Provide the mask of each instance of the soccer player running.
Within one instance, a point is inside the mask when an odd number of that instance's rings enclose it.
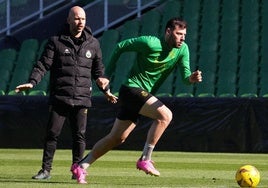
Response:
[[[88,154],[78,163],[73,165],[71,169],[76,176],[78,183],[84,184],[87,183],[85,178],[87,174],[86,169],[99,158],[119,144],[123,143],[136,126],[137,119],[140,115],[148,117],[153,120],[152,124],[147,134],[147,137],[141,157],[137,160],[136,165],[137,169],[141,170],[148,174],[159,177],[160,173],[155,167],[151,157],[155,146],[172,119],[172,113],[168,107],[163,104],[160,100],[153,95],[172,71],[178,66],[183,80],[186,84],[197,83],[202,81],[201,71],[197,70],[191,73],[189,62],[189,50],[185,40],[187,25],[185,21],[179,18],[172,18],[166,23],[165,33],[163,38],[158,38],[154,36],[142,36],[121,41],[117,45],[107,67],[107,75],[111,75],[114,71],[118,59],[123,52],[132,51],[137,52],[137,61],[133,64],[128,77],[120,88],[119,95],[120,109],[112,129],[110,133],[96,143]]]

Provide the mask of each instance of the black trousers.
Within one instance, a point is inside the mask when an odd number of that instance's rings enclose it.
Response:
[[[58,105],[56,106],[50,106],[49,120],[48,122],[45,140],[43,154],[42,164],[42,168],[50,172],[52,168],[52,164],[54,155],[56,150],[58,138],[61,132],[63,125],[68,117],[70,127],[72,132],[72,163],[79,162],[83,157],[86,145],[86,141],[85,137],[87,121],[87,108],[79,106],[73,106],[75,107],[64,105]]]

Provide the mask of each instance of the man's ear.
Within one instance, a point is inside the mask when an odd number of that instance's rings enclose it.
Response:
[[[171,34],[171,29],[169,28],[166,29],[166,34],[169,35]]]

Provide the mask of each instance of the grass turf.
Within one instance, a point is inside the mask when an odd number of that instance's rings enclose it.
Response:
[[[98,188],[143,187],[156,187],[205,188],[215,187],[220,188],[234,188],[239,187],[234,179],[236,171],[239,167],[245,164],[250,164],[255,166],[259,169],[261,176],[261,180],[258,187],[268,187],[268,159],[266,154],[250,154],[216,153],[182,152],[165,152],[155,151],[153,154],[153,159],[156,163],[156,167],[161,173],[161,177],[153,177],[145,174],[144,172],[136,170],[135,162],[142,152],[138,151],[120,151],[114,150],[109,152],[101,158],[89,168],[87,177],[88,185],[78,185],[75,180],[71,180],[70,166],[71,164],[71,150],[57,150],[55,156],[53,164],[53,169],[51,173],[52,178],[49,180],[32,180],[30,177],[40,170],[40,166],[42,154],[42,150],[34,149],[0,149],[0,187],[11,188],[56,188],[85,187]]]

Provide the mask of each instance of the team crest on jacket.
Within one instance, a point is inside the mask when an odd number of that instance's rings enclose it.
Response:
[[[84,55],[88,58],[90,58],[92,55],[90,51],[91,50],[87,50],[86,54]]]
[[[70,53],[69,49],[66,48],[64,51],[65,56],[66,55],[69,55]]]

